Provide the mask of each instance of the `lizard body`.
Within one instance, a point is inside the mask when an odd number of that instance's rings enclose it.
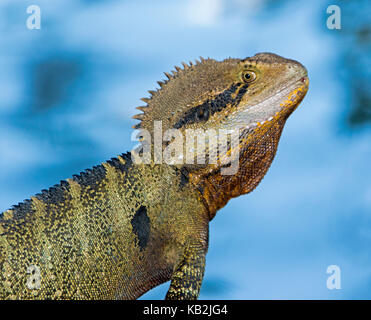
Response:
[[[240,128],[238,151],[239,167],[237,173],[224,176],[220,159],[233,151],[231,144],[216,164],[175,164],[157,163],[152,159],[147,163],[135,163],[130,153],[123,154],[40,193],[4,212],[0,217],[0,299],[135,299],[150,289],[171,279],[167,299],[197,299],[203,277],[208,241],[209,222],[230,199],[252,191],[260,182],[273,160],[285,121],[305,96],[308,86],[307,70],[298,62],[267,53],[262,53],[246,59],[229,59],[219,62],[212,59],[205,59],[166,75],[168,80],[159,83],[161,88],[151,93],[151,98],[143,98],[147,106],[137,107],[144,112],[134,117],[141,121],[135,127],[155,134],[154,121],[161,120],[164,129],[176,129],[185,134],[188,129],[227,129]],[[150,150],[156,149],[151,141]]]

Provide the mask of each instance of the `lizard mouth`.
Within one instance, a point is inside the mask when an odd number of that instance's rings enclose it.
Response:
[[[295,110],[302,100],[307,92],[309,83],[308,76],[305,75],[299,79],[292,82],[285,87],[281,88],[272,95],[260,102],[254,105],[248,106],[245,110],[240,113],[238,122],[241,123],[240,127],[244,133],[254,130],[256,128],[273,121],[283,116],[283,114],[288,115]]]
[[[307,92],[309,83],[308,77],[305,73],[305,75],[278,90],[273,94],[256,104],[248,106],[243,110],[233,119],[228,119],[233,124],[223,128],[236,133],[239,138],[239,146],[245,146],[252,140],[258,130],[260,131],[260,135],[271,127],[278,121],[283,120],[282,124],[301,102]],[[228,154],[233,154],[233,149],[237,147],[230,144]],[[226,155],[222,155],[220,159],[221,159]]]

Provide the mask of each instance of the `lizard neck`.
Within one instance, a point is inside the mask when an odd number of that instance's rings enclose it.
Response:
[[[202,195],[203,199],[209,210],[209,220],[213,219],[217,211],[226,205],[230,199],[246,194],[254,190],[263,178],[268,170],[275,156],[279,141],[286,118],[280,118],[268,125],[259,127],[253,135],[254,139],[248,138],[240,138],[240,150],[238,171],[232,175],[222,175],[220,166],[207,171],[207,169],[190,173],[190,180]]]

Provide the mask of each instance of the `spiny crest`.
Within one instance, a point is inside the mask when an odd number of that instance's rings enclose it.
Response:
[[[47,205],[53,204],[57,205],[64,201],[69,197],[68,193],[70,190],[70,186],[69,182],[65,180],[61,180],[59,184],[56,184],[48,189],[44,189],[39,193],[36,194],[33,198],[40,200]],[[101,164],[85,170],[77,174],[72,175],[72,180],[83,186],[87,186],[92,187],[106,177],[106,171],[103,165]],[[107,163],[125,173],[132,164],[131,153],[124,153],[115,158],[111,158]],[[14,218],[24,218],[28,214],[32,213],[32,199],[26,199],[24,201],[12,206],[9,210],[13,211]],[[0,213],[0,220],[2,216],[2,213]]]
[[[131,117],[133,118],[133,119],[142,121],[144,117],[144,114],[149,110],[149,106],[148,105],[152,98],[170,81],[176,78],[178,74],[192,67],[192,63],[190,60],[189,64],[182,62],[183,70],[182,68],[178,66],[174,66],[175,70],[171,70],[169,74],[169,72],[164,72],[165,77],[168,78],[160,81],[157,81],[158,86],[159,84],[160,89],[152,90],[148,90],[150,97],[144,97],[139,100],[142,100],[147,105],[143,106],[139,106],[135,108],[141,111],[144,113],[137,114]],[[132,126],[132,128],[137,129],[141,128],[141,123]],[[210,58],[205,59],[202,57],[200,57],[200,61],[204,62]],[[196,65],[202,62],[196,60]]]
[[[193,102],[199,98],[203,93],[207,93],[216,88],[207,86],[207,75],[210,74],[210,78],[220,78],[225,70],[228,69],[228,64],[230,65],[238,59],[230,59],[219,62],[213,59],[200,57],[193,62],[186,63],[182,62],[182,68],[175,65],[174,70],[164,73],[166,79],[158,81],[159,88],[155,90],[149,90],[150,97],[140,98],[146,105],[135,108],[143,112],[132,117],[141,122],[133,126],[134,130],[142,128],[150,129],[152,127],[147,123],[154,120],[170,121],[168,120],[178,114],[185,111],[188,107],[189,103]],[[224,66],[222,62],[226,62]]]

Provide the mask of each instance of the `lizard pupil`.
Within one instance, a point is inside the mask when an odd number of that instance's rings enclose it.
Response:
[[[255,80],[256,78],[256,74],[252,71],[245,71],[242,76],[243,79],[245,83],[249,83]]]

